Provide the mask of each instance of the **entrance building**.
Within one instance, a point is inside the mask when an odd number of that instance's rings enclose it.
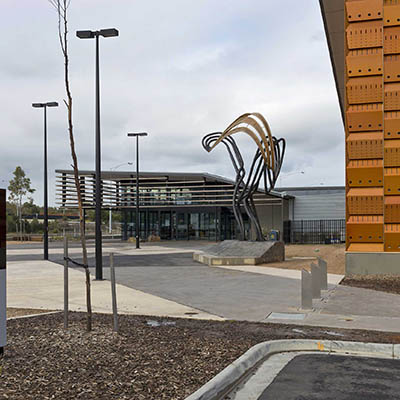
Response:
[[[234,182],[222,177],[204,173],[141,172],[139,176],[140,239],[147,239],[151,236],[158,236],[163,240],[205,240],[216,241],[236,238],[239,231],[233,214],[232,203],[234,192]],[[126,240],[136,235],[136,176],[135,172],[102,171],[102,209],[120,211],[122,220],[122,238]],[[275,192],[267,194],[260,189],[254,196],[255,205],[265,234],[272,230],[283,232],[283,222],[288,218],[289,198],[287,194]],[[65,209],[77,209],[77,200],[73,172],[69,170],[57,170],[57,205]],[[84,210],[90,210],[95,208],[95,175],[93,171],[79,171]],[[246,230],[251,234],[252,228],[247,216],[243,209],[243,215]]]

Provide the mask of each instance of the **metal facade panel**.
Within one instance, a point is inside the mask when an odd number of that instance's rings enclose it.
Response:
[[[372,104],[354,105],[349,106],[346,115],[347,121],[347,125],[349,132],[377,131],[380,131],[383,127],[383,120],[384,116],[383,111],[383,107],[381,103]]]
[[[400,108],[400,83],[393,83],[391,84],[387,84],[386,83],[385,88],[384,107],[385,111],[390,111],[399,110]]]
[[[386,196],[385,201],[385,223],[400,223],[400,196]]]
[[[351,252],[382,252],[384,251],[384,247],[383,243],[351,243],[346,251]]]
[[[350,160],[359,159],[374,159],[383,158],[383,136],[382,132],[373,132],[369,133],[358,133],[350,134],[347,139],[347,146],[348,156]]]
[[[400,168],[385,168],[384,192],[385,195],[396,195],[400,194]]]
[[[392,1],[386,3],[384,9],[384,25],[390,27],[388,26],[400,25],[400,6],[397,1],[398,0],[390,0]]]
[[[395,167],[400,165],[400,139],[396,139],[398,140],[386,140],[384,146],[384,166],[387,167]]]
[[[382,8],[382,0],[361,0],[357,1],[346,1],[346,6],[347,22],[371,20],[382,18],[383,11]]]
[[[348,77],[363,76],[377,75],[382,74],[383,68],[383,53],[381,48],[371,48],[373,49],[350,50],[346,58],[346,62],[347,70]]]
[[[351,188],[347,194],[347,205],[350,215],[383,215],[383,188],[373,188],[369,189],[359,188]]]
[[[400,224],[385,224],[385,229],[384,227],[385,235],[385,251],[392,252],[399,252],[400,250]]]
[[[383,182],[383,160],[351,160],[347,166],[347,183],[349,187],[377,187],[382,186]]]
[[[396,111],[391,111],[393,112],[385,112],[384,121],[384,138],[387,139],[395,139],[400,138],[400,112]]]
[[[380,21],[370,21],[366,22],[360,22],[356,24],[351,24],[347,27],[346,31],[347,35],[347,44],[349,49],[357,49],[366,48],[381,47],[383,38],[383,29],[382,25]]]
[[[382,78],[378,76],[374,76],[372,77],[358,77],[350,78],[347,83],[346,87],[347,93],[347,97],[349,104],[376,103],[383,101],[383,85]]]
[[[399,82],[400,80],[400,56],[398,55],[389,55],[384,57],[384,79],[385,83],[388,82]]]
[[[391,27],[389,28],[385,28],[384,35],[384,54],[396,54],[400,53],[400,27]]]
[[[346,230],[348,241],[351,243],[378,243],[383,242],[383,234],[384,230],[383,223],[383,216],[350,216],[347,222],[347,230]]]

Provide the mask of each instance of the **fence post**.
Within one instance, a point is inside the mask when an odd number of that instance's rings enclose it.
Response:
[[[311,262],[311,267],[312,287],[312,298],[315,299],[319,299],[321,296],[321,270],[316,264],[312,263]]]
[[[68,240],[67,236],[64,236],[64,329],[68,329],[68,320],[69,296],[68,289],[69,291],[68,274],[68,268],[69,264],[68,259]]]
[[[312,277],[310,273],[304,269],[302,269],[301,276],[301,308],[304,309],[312,309]]]
[[[114,254],[110,252],[110,268],[111,288],[112,300],[113,320],[113,330],[118,333],[118,318],[117,307],[116,288],[115,275],[114,258]]]

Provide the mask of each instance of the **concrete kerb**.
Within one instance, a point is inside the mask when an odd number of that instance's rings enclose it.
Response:
[[[311,351],[329,353],[356,355],[375,357],[392,358],[396,359],[400,358],[400,345],[390,344],[370,343],[339,341],[319,340],[292,340],[282,340],[262,342],[254,346],[227,367],[198,390],[185,399],[188,400],[216,400],[220,399],[237,384],[252,370],[256,367],[263,361],[273,354],[286,352]]]
[[[40,313],[30,314],[18,316],[12,317],[7,318],[7,321],[12,320],[18,319],[22,319],[36,317],[45,315],[49,315],[61,313],[64,311],[49,311],[51,312],[46,312]]]

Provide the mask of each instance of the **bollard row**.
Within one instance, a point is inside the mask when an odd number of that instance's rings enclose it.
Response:
[[[311,273],[302,268],[301,281],[301,309],[313,309],[313,299],[321,299],[321,290],[328,290],[327,269],[327,263],[322,259],[318,257],[318,265],[314,263],[311,264]]]

